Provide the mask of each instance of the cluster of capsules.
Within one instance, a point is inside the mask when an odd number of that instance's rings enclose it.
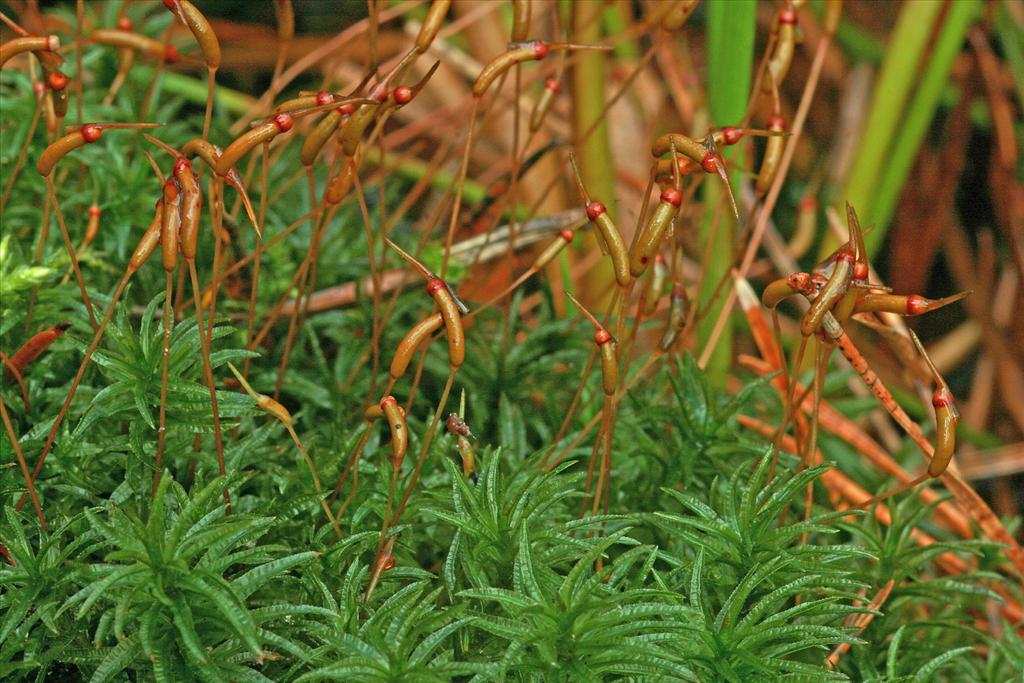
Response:
[[[150,225],[143,233],[101,321],[95,319],[50,177],[58,162],[67,154],[99,139],[106,129],[154,128],[159,124],[98,122],[83,124],[56,138],[38,160],[37,171],[45,178],[94,334],[29,482],[38,475],[83,376],[131,276],[160,248],[167,282],[159,433],[154,485],[158,484],[166,427],[167,360],[172,316],[172,279],[182,258],[191,278],[203,356],[203,376],[209,390],[220,472],[225,472],[214,378],[209,361],[213,315],[204,324],[203,311],[207,300],[199,286],[195,263],[203,208],[208,207],[216,245],[220,245],[224,184],[237,192],[258,238],[252,286],[256,290],[263,229],[236,166],[254,149],[266,152],[271,142],[292,130],[298,118],[323,115],[304,135],[299,158],[309,180],[314,230],[311,248],[292,281],[303,292],[312,290],[317,246],[336,208],[358,185],[362,151],[394,110],[407,104],[424,88],[439,64],[435,63],[417,83],[405,85],[405,75],[436,39],[450,8],[450,0],[433,0],[411,49],[378,79],[370,75],[348,93],[312,92],[273,105],[270,115],[220,148],[209,141],[212,97],[221,57],[219,41],[209,22],[190,0],[163,0],[194,37],[210,79],[203,133],[177,148],[148,134],[146,138],[172,158],[166,177],[155,162],[151,165],[162,186]],[[392,482],[370,592],[381,570],[387,568],[395,537],[388,535],[418,481],[439,416],[467,350],[463,324],[551,263],[574,238],[573,229],[563,228],[520,277],[493,299],[470,312],[444,278],[459,215],[479,104],[492,88],[516,66],[560,52],[559,77],[548,79],[528,121],[531,133],[538,131],[557,94],[567,52],[611,48],[530,39],[531,1],[514,0],[511,44],[482,68],[472,84],[472,109],[440,275],[433,272],[389,240],[384,240],[427,280],[426,289],[436,309],[406,332],[390,364],[390,381],[380,400],[365,412],[367,426],[382,417],[390,431]],[[767,101],[772,114],[761,129],[741,125],[714,129],[699,139],[675,132],[660,136],[652,143],[652,180],[661,186],[657,204],[643,214],[629,247],[602,203],[589,196],[573,158],[572,164],[585,215],[613,269],[620,302],[625,305],[637,280],[653,269],[641,295],[641,310],[650,315],[671,276],[667,324],[657,346],[662,354],[671,351],[692,316],[683,281],[661,252],[696,181],[684,189],[683,177],[701,172],[722,178],[734,212],[738,213],[721,150],[754,135],[768,138],[755,187],[762,197],[775,179],[787,130],[779,109],[778,88],[790,68],[797,39],[797,10],[803,2],[785,1],[774,18],[768,49],[751,99]],[[393,506],[396,485],[410,442],[404,409],[390,392],[407,371],[416,350],[443,333],[447,339],[450,371],[446,388],[400,502]],[[594,343],[602,371],[604,456],[593,503],[607,499],[611,441],[616,404],[621,394],[619,367],[623,351],[608,327],[572,298],[594,326]],[[117,48],[121,63],[107,99],[113,97],[139,54],[162,66],[185,59],[171,45],[137,33],[122,10],[116,28],[95,28],[82,42]],[[21,30],[18,37],[0,47],[0,63],[20,52],[33,51],[43,68],[57,122],[53,130],[61,131],[67,107],[67,77],[60,72],[59,40],[54,36],[33,36]],[[670,0],[654,5],[644,24],[671,32],[681,28],[699,0]],[[309,465],[318,494],[322,491],[316,471],[292,428],[292,417],[275,398],[255,393],[245,380],[248,364],[237,377],[260,409],[284,423]],[[818,312],[809,334],[825,334],[840,317],[830,279],[812,294]],[[447,423],[458,439],[466,476],[474,474],[475,461],[466,424],[460,419]],[[317,194],[312,171],[332,139],[338,151],[321,194]],[[878,306],[882,295],[848,283],[843,291],[868,291],[850,308]],[[276,306],[259,334],[253,334],[250,309],[250,350],[269,332],[283,306]],[[289,39],[295,27],[288,2],[279,2],[281,26]],[[279,390],[300,306],[295,306],[278,381]],[[828,2],[825,29],[834,32],[839,2]],[[336,495],[362,450],[357,448],[335,489]],[[204,192],[201,168],[192,168],[198,158],[210,173],[208,187]],[[340,536],[337,516],[325,502],[324,513]],[[844,257],[835,257],[824,269],[834,275]],[[810,296],[804,288],[789,291]],[[218,283],[215,256],[214,292]]]
[[[912,424],[847,336],[845,327],[859,315],[886,313],[902,316],[917,316],[957,302],[970,293],[966,292],[935,300],[918,295],[896,295],[884,286],[870,282],[870,269],[862,230],[853,207],[847,205],[849,240],[809,272],[798,272],[770,283],[762,293],[762,303],[771,310],[775,326],[778,331],[777,306],[788,297],[801,296],[810,304],[800,323],[801,342],[794,358],[793,369],[799,368],[809,339],[815,337],[818,341],[814,385],[816,403],[820,396],[822,380],[831,350],[837,347],[887,411],[905,428]],[[959,413],[948,385],[928,356],[917,335],[910,331],[913,342],[924,360],[936,384],[932,399],[937,425],[935,441],[926,471],[920,477],[869,500],[864,505],[871,505],[943,474],[954,454]],[[791,414],[803,404],[805,396],[795,397],[791,382],[787,398],[787,415],[780,429],[781,434]],[[812,423],[806,452],[813,453],[816,423]]]
[[[158,128],[158,123],[93,122],[67,127],[68,132],[53,140],[37,159],[36,170],[45,181],[94,333],[57,418],[51,428],[31,479],[38,476],[82,379],[132,275],[160,248],[168,284],[165,302],[165,330],[159,434],[154,486],[158,483],[164,442],[168,350],[172,299],[171,281],[181,257],[190,273],[196,302],[203,301],[195,264],[205,196],[209,200],[211,221],[215,232],[221,231],[223,186],[228,185],[238,193],[259,239],[263,234],[236,165],[247,153],[290,131],[296,119],[328,111],[329,115],[310,131],[303,145],[302,160],[309,167],[337,129],[337,144],[346,157],[343,169],[326,184],[323,201],[334,206],[344,198],[358,169],[358,148],[369,127],[387,111],[408,104],[425,84],[436,66],[415,86],[392,86],[417,57],[424,53],[438,30],[444,13],[439,12],[437,20],[425,25],[416,44],[402,62],[364,95],[365,80],[350,96],[324,92],[306,95],[279,104],[271,117],[255,124],[222,149],[207,140],[208,120],[202,137],[191,139],[178,149],[148,134],[144,137],[171,156],[173,164],[165,177],[156,162],[149,158],[162,188],[150,223],[133,252],[102,320],[96,320],[51,178],[56,167],[65,156],[100,139],[107,130]],[[57,36],[34,37],[4,15],[3,20],[17,29],[21,37],[4,43],[1,55],[3,63],[18,53],[33,52],[48,75],[46,80],[66,94],[67,78],[56,78],[61,61]],[[95,29],[86,41],[159,58],[166,63],[179,59],[172,47],[132,31],[131,23],[123,16],[116,29]],[[210,71],[211,84],[221,56],[217,37],[201,12],[187,0],[165,0],[166,7],[177,14],[194,35]],[[203,333],[203,305],[195,307],[203,347],[204,379],[209,388],[219,466],[224,473],[222,437],[214,381],[209,361],[211,329]],[[30,354],[18,352],[6,363],[10,373],[18,378]],[[87,245],[99,228],[99,208],[89,210],[90,225],[82,245]],[[192,167],[196,157],[210,170],[209,188],[204,192],[200,171]],[[25,344],[26,349],[39,349],[32,358],[42,352],[44,331]],[[55,97],[61,117],[66,113],[66,101]],[[275,401],[274,415],[286,410]],[[122,66],[133,59],[122,53]]]

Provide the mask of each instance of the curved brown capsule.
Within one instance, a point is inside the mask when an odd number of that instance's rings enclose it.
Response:
[[[629,255],[619,231],[607,213],[605,206],[599,202],[593,201],[584,187],[575,156],[570,153],[570,160],[578,190],[584,202],[586,214],[591,224],[599,235],[599,243],[604,253],[610,255],[617,283],[622,287],[626,287],[631,283],[632,279],[629,269]]]
[[[408,447],[408,430],[404,414],[394,397],[389,395],[381,401],[380,406],[382,412],[389,425],[392,438],[392,454],[391,463],[396,470],[400,468]]]
[[[942,387],[934,392],[932,402],[936,415],[936,438],[934,452],[928,468],[928,474],[933,477],[937,477],[944,473],[952,459],[955,450],[957,425],[960,415],[952,394],[946,387]]]
[[[531,0],[513,0],[513,13],[511,35],[511,41],[514,43],[525,41],[529,34],[532,8],[532,4]]]
[[[60,41],[58,36],[54,35],[46,36],[28,36],[16,38],[7,41],[0,45],[0,68],[7,61],[18,54],[30,51],[42,51],[57,52],[60,48]]]
[[[153,123],[88,123],[58,139],[48,146],[40,156],[37,165],[37,171],[44,177],[49,175],[57,163],[67,154],[87,144],[97,141],[105,129],[138,129],[158,127],[163,124]]]
[[[433,0],[418,34],[415,44],[416,51],[422,54],[426,52],[439,32],[450,6],[450,0]]]
[[[598,202],[589,201],[585,207],[586,215],[600,236],[605,250],[609,255],[612,261],[617,283],[622,287],[628,286],[632,280],[628,251],[618,230],[606,212],[606,207]]]
[[[329,111],[325,117],[319,121],[303,142],[300,154],[300,162],[307,167],[312,166],[316,160],[323,147],[338,128],[343,116],[342,106],[334,110]]]
[[[661,157],[669,153],[674,149],[678,153],[686,157],[698,165],[703,165],[708,149],[701,143],[685,135],[676,133],[669,133],[660,136],[652,143],[651,152],[653,157]]]
[[[222,153],[220,148],[201,138],[194,138],[186,143],[181,149],[186,158],[192,159],[198,156],[209,168],[215,172],[218,161]],[[232,167],[222,177],[225,183],[238,192],[242,200],[243,206],[258,236],[262,239],[262,231],[257,221],[255,213],[239,173],[236,168]]]
[[[765,195],[773,182],[780,163],[786,139],[778,135],[768,139],[756,182],[756,192],[758,197]],[[772,116],[768,122],[769,130],[781,133],[785,131],[785,122],[780,116]]]
[[[836,260],[834,269],[827,282],[820,293],[811,303],[810,307],[802,319],[801,324],[801,333],[804,337],[808,337],[817,332],[825,315],[845,296],[852,278],[855,255],[849,251],[841,251]]]
[[[368,96],[376,103],[363,105],[353,112],[344,125],[340,135],[340,139],[344,154],[350,157],[355,153],[365,131],[375,119],[383,104],[388,100],[389,90],[385,81],[376,85]]]
[[[397,347],[390,368],[390,374],[392,379],[396,380],[403,376],[409,365],[416,350],[423,341],[427,339],[435,332],[441,329],[444,323],[441,313],[437,312],[429,316],[412,327],[403,338]]]
[[[37,165],[37,170],[41,176],[49,176],[58,161],[72,151],[100,139],[103,130],[98,126],[91,124],[87,124],[78,130],[67,134],[49,145],[40,156]]]
[[[147,261],[161,241],[161,236],[163,220],[163,198],[156,203],[153,219],[141,238],[130,258],[127,268],[129,274],[138,270]]]
[[[435,278],[427,283],[427,291],[434,299],[439,308],[445,327],[449,353],[449,359],[452,370],[457,370],[465,360],[465,336],[462,324],[460,307],[445,282],[439,278]]]
[[[665,232],[676,216],[682,199],[681,193],[671,186],[661,193],[659,204],[651,215],[651,219],[641,232],[633,246],[629,259],[630,273],[635,277],[641,276],[657,252]]]
[[[55,71],[47,77],[47,82],[50,87],[50,93],[55,115],[61,120],[66,115],[69,102],[69,94],[66,86],[69,81],[68,77],[61,71]]]
[[[761,298],[763,305],[769,308],[774,308],[786,298],[799,294],[811,297],[816,294],[817,287],[813,284],[811,274],[804,272],[799,272],[772,282],[764,290]]]
[[[674,282],[670,302],[669,314],[664,332],[659,343],[660,350],[664,352],[670,351],[684,327],[689,310],[689,302],[684,288],[680,282]]]
[[[163,266],[166,271],[171,272],[176,268],[178,256],[180,251],[181,205],[181,194],[177,180],[169,177],[163,185],[163,196],[164,208],[162,214],[161,235],[162,257]]]
[[[330,204],[338,204],[346,197],[352,186],[354,181],[354,177],[358,170],[359,162],[358,156],[346,159],[341,169],[335,177],[330,181],[325,194],[325,200]]]
[[[769,61],[767,69],[769,78],[765,79],[762,89],[765,93],[769,94],[781,84],[789,70],[795,52],[797,16],[796,12],[790,2],[778,12],[778,33],[775,47]]]
[[[608,331],[602,328],[595,331],[594,340],[599,348],[602,372],[602,387],[605,394],[609,396],[614,395],[618,381],[617,344]]]
[[[558,238],[546,247],[537,258],[531,270],[537,271],[541,270],[557,257],[566,246],[571,243],[574,238],[574,231],[568,228],[560,230]]]
[[[479,98],[483,96],[494,81],[513,66],[522,62],[542,59],[548,55],[551,48],[546,42],[535,40],[515,45],[510,45],[510,49],[494,58],[491,62],[484,66],[474,83],[472,89],[474,97]]]
[[[570,292],[565,293],[576,307],[591,323],[595,327],[594,341],[598,348],[601,361],[602,375],[602,385],[604,393],[608,396],[614,395],[618,382],[618,370],[617,345],[613,337],[604,327]]]
[[[218,39],[211,25],[202,13],[188,0],[165,0],[164,4],[172,11],[176,11],[195,38],[202,54],[204,61],[209,69],[218,69],[221,58],[221,51]]]
[[[321,91],[314,94],[306,94],[283,102],[275,106],[274,113],[290,113],[304,109],[318,106],[333,102],[334,97],[333,93]]]
[[[275,115],[269,120],[251,129],[234,140],[222,153],[216,163],[215,171],[218,175],[225,176],[242,156],[258,145],[269,142],[279,135],[290,130],[294,124],[293,117],[286,113],[280,113]]]
[[[186,260],[193,261],[196,256],[203,198],[201,188],[188,160],[181,158],[175,163],[173,173],[181,188],[181,211],[180,246],[182,254]]]
[[[438,307],[445,326],[449,353],[450,364],[453,372],[459,368],[465,359],[465,335],[462,323],[461,314],[469,311],[457,298],[444,281],[436,276],[412,256],[399,247],[389,239],[385,237],[384,242],[399,254],[428,280],[426,288]]]
[[[95,43],[112,47],[126,48],[141,52],[152,58],[162,60],[168,63],[177,62],[180,58],[177,49],[147,36],[131,31],[116,29],[96,29],[90,35],[90,40]]]
[[[457,436],[457,446],[462,464],[463,476],[475,483],[476,483],[477,477],[476,459],[475,450],[469,439],[461,434]]]
[[[905,316],[917,316],[959,301],[972,292],[966,291],[936,300],[929,299],[916,294],[908,295],[898,295],[882,293],[865,293],[858,298],[853,309],[854,314],[869,312],[887,312]]]
[[[531,115],[529,128],[530,132],[535,132],[540,129],[547,114],[553,102],[555,97],[561,91],[561,83],[556,79],[552,78],[548,78],[545,82],[544,88],[536,103]]]
[[[70,322],[65,321],[39,332],[23,344],[10,358],[10,365],[23,375],[28,366],[34,361],[56,341],[71,326]],[[9,380],[15,377],[14,373],[9,366],[6,372]]]
[[[82,245],[83,248],[91,243],[97,235],[100,225],[101,209],[97,204],[92,204],[87,211],[88,218],[87,225]]]
[[[655,162],[655,182],[661,185],[667,184],[671,185],[675,183],[676,175],[677,170],[679,177],[691,174],[703,169],[686,157],[681,155],[676,158],[675,168],[673,168],[673,159],[660,159]]]
[[[648,281],[644,296],[644,314],[648,315],[654,312],[669,275],[669,267],[661,253],[655,255],[654,267],[652,274]]]
[[[944,379],[934,365],[916,334],[910,330],[911,337],[928,366],[937,386],[933,394],[932,401],[936,416],[936,433],[934,451],[927,470],[929,477],[939,477],[945,472],[955,451],[957,423],[961,415],[955,403],[953,395]]]

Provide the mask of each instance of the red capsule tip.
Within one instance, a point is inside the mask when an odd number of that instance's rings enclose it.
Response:
[[[742,129],[731,126],[727,126],[722,129],[723,138],[726,145],[732,145],[737,143],[743,136],[744,131]]]
[[[795,11],[791,6],[787,6],[779,12],[779,23],[782,24],[794,25],[798,23],[797,15]]]
[[[384,561],[382,566],[385,571],[394,568],[396,563],[395,559],[393,555],[388,555]]]
[[[318,92],[315,100],[317,105],[319,106],[328,104],[334,101],[334,94],[327,92]]]
[[[768,121],[768,128],[773,131],[784,131],[786,126],[785,120],[779,116],[772,116]]]
[[[412,89],[406,86],[400,86],[394,89],[393,95],[395,102],[399,105],[404,105],[412,101],[414,94]]]
[[[948,408],[954,405],[954,398],[951,392],[946,387],[941,387],[933,393],[932,403],[934,408]]]
[[[906,310],[908,315],[918,315],[927,312],[929,308],[930,301],[919,295],[913,294],[907,297]]]
[[[671,297],[675,299],[684,298],[685,296],[685,290],[683,286],[680,282],[674,282],[671,293]]]
[[[167,45],[165,51],[164,61],[169,64],[177,63],[180,59],[180,54],[176,47],[172,45]]]
[[[390,394],[382,399],[379,405],[383,409],[389,405],[397,404],[397,400]]]
[[[812,283],[812,276],[806,272],[798,272],[787,277],[787,285],[796,291],[803,291]]]
[[[857,261],[854,266],[852,279],[859,280],[866,280],[869,276],[869,267],[867,263],[862,261]]]
[[[570,229],[562,229],[559,234],[567,243],[571,243],[574,238],[574,231]]]
[[[279,113],[272,118],[273,122],[281,133],[289,131],[292,127],[294,122],[292,117],[286,113]]]
[[[807,195],[802,198],[799,203],[799,210],[804,211],[813,211],[817,209],[818,203],[816,197],[811,195]]]
[[[350,103],[345,104],[340,106],[336,109],[337,113],[343,116],[349,116],[353,113],[355,109],[354,105]]]
[[[387,100],[389,92],[386,83],[378,83],[371,91],[369,97],[381,103]]]
[[[599,202],[589,202],[586,206],[586,214],[590,220],[594,220],[606,212],[606,207]]]
[[[595,331],[594,338],[595,343],[599,346],[603,345],[608,342],[612,340],[612,337],[608,331],[602,328]]]
[[[663,191],[660,196],[661,201],[677,207],[680,206],[682,198],[682,194],[674,188],[670,187]]]
[[[50,88],[56,91],[60,91],[66,88],[70,80],[67,75],[60,71],[56,71],[48,75],[47,82]]]
[[[665,260],[662,254],[658,253],[655,257],[655,262],[657,263],[664,264]]]
[[[546,57],[549,53],[549,46],[543,41],[538,40],[533,42],[533,48],[536,60],[542,59]]]
[[[836,262],[843,261],[850,263],[854,263],[856,260],[856,255],[851,251],[844,250],[837,253],[835,257]]]
[[[94,142],[100,138],[102,134],[102,129],[94,124],[86,124],[79,131],[84,140],[88,143]]]
[[[550,78],[545,81],[545,88],[550,91],[554,93],[558,93],[561,89],[561,85],[559,81],[552,78]]]
[[[133,28],[133,24],[131,20],[127,17],[121,17],[118,21],[118,29],[125,31],[131,31]]]
[[[444,281],[439,278],[434,278],[429,281],[426,286],[426,292],[432,296],[437,292],[446,288]]]
[[[168,10],[175,11],[178,4],[178,0],[163,0],[163,4]]]
[[[701,165],[705,172],[711,174],[718,174],[718,165],[720,161],[719,155],[707,152],[701,162]]]
[[[95,205],[91,205],[87,210],[88,216],[93,217],[97,217],[101,215],[101,210],[99,206]]]

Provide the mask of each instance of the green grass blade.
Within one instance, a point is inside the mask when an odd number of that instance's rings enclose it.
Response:
[[[862,214],[875,199],[882,170],[891,152],[891,146],[901,124],[901,115],[912,90],[919,77],[919,65],[928,45],[933,27],[943,7],[943,3],[930,0],[909,0],[903,6],[889,42],[889,47],[877,82],[859,150],[844,191],[837,198],[837,206],[841,209],[847,200]],[[879,244],[885,232],[878,228],[870,233],[872,243]],[[826,239],[821,252],[826,254],[835,247],[835,240]]]
[[[961,50],[967,30],[980,13],[981,3],[976,0],[962,0],[952,3],[931,57],[908,109],[884,166],[874,203],[865,207],[866,224],[876,226],[865,238],[869,250],[873,253],[877,251],[923,140],[938,108],[953,61]]]
[[[752,0],[736,0],[732,2],[711,2],[706,5],[708,74],[708,95],[711,119],[714,125],[734,125],[741,120],[747,108],[752,76],[756,10],[756,3]],[[701,306],[705,305],[717,284],[730,268],[733,251],[733,236],[736,230],[735,221],[729,208],[723,207],[720,213],[720,223],[712,246],[703,287],[697,298]],[[731,357],[731,333],[728,325],[720,337],[706,368],[714,383],[723,384],[727,376]],[[710,309],[698,329],[700,348],[706,344],[724,302],[724,296]],[[709,177],[704,180],[704,197],[708,207],[717,207],[724,200],[719,178]],[[702,245],[709,239],[716,211],[705,211],[705,219],[700,228]],[[731,168],[738,168],[742,161],[737,147],[723,151]],[[731,175],[734,194],[739,197],[739,175],[733,171]]]

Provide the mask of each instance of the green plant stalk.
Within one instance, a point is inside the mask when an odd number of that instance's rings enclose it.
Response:
[[[740,121],[747,108],[753,65],[756,7],[754,0],[737,0],[733,2],[714,2],[706,4],[707,16],[708,99],[713,125],[731,125]],[[707,177],[703,184],[706,210],[700,228],[700,244],[708,244],[716,214],[720,223],[715,233],[703,279],[704,285],[698,295],[699,304],[703,308],[711,297],[717,283],[728,273],[733,257],[733,237],[736,231],[735,219],[728,207],[719,208],[725,200],[719,177]],[[726,325],[709,360],[706,370],[710,379],[719,386],[724,386],[731,362],[731,327]],[[722,297],[708,311],[697,328],[700,349],[706,344],[725,301]],[[732,172],[730,177],[734,195],[740,196],[738,169],[742,163],[739,146],[722,151]]]
[[[938,16],[945,4],[931,0],[908,0],[902,7],[897,23],[890,38],[889,47],[877,82],[859,150],[843,192],[837,198],[837,206],[840,210],[847,201],[860,212],[864,212],[875,199],[882,170],[890,155],[892,143],[900,128],[902,111],[919,76],[919,66]],[[830,236],[824,240],[821,250],[822,258],[836,247],[837,242]],[[884,236],[884,226],[870,232],[870,244],[880,244]]]
[[[618,35],[628,30],[632,15],[632,8],[629,0],[615,0],[605,11],[602,18],[607,35]],[[635,61],[641,57],[641,51],[634,40],[622,40],[615,45],[613,54],[617,60]]]
[[[589,129],[601,114],[604,104],[607,63],[606,53],[600,51],[586,51],[578,53],[572,79],[573,121],[576,137]],[[617,204],[615,196],[615,179],[607,119],[599,123],[585,144],[577,147],[576,152],[585,186],[593,197],[605,205],[609,216],[617,222]],[[580,2],[572,5],[573,43],[596,44],[602,39],[601,18],[603,7],[599,2]],[[610,259],[602,259],[586,276],[584,303],[601,309],[606,302],[596,298],[598,292],[613,291],[608,285],[615,279]],[[598,249],[596,237],[591,231],[582,242],[587,250]]]
[[[959,0],[951,5],[934,50],[910,104],[882,171],[881,180],[873,203],[865,206],[866,224],[876,227],[864,237],[869,251],[877,252],[922,142],[937,111],[953,61],[961,49],[968,28],[979,15],[981,4],[978,0]]]

